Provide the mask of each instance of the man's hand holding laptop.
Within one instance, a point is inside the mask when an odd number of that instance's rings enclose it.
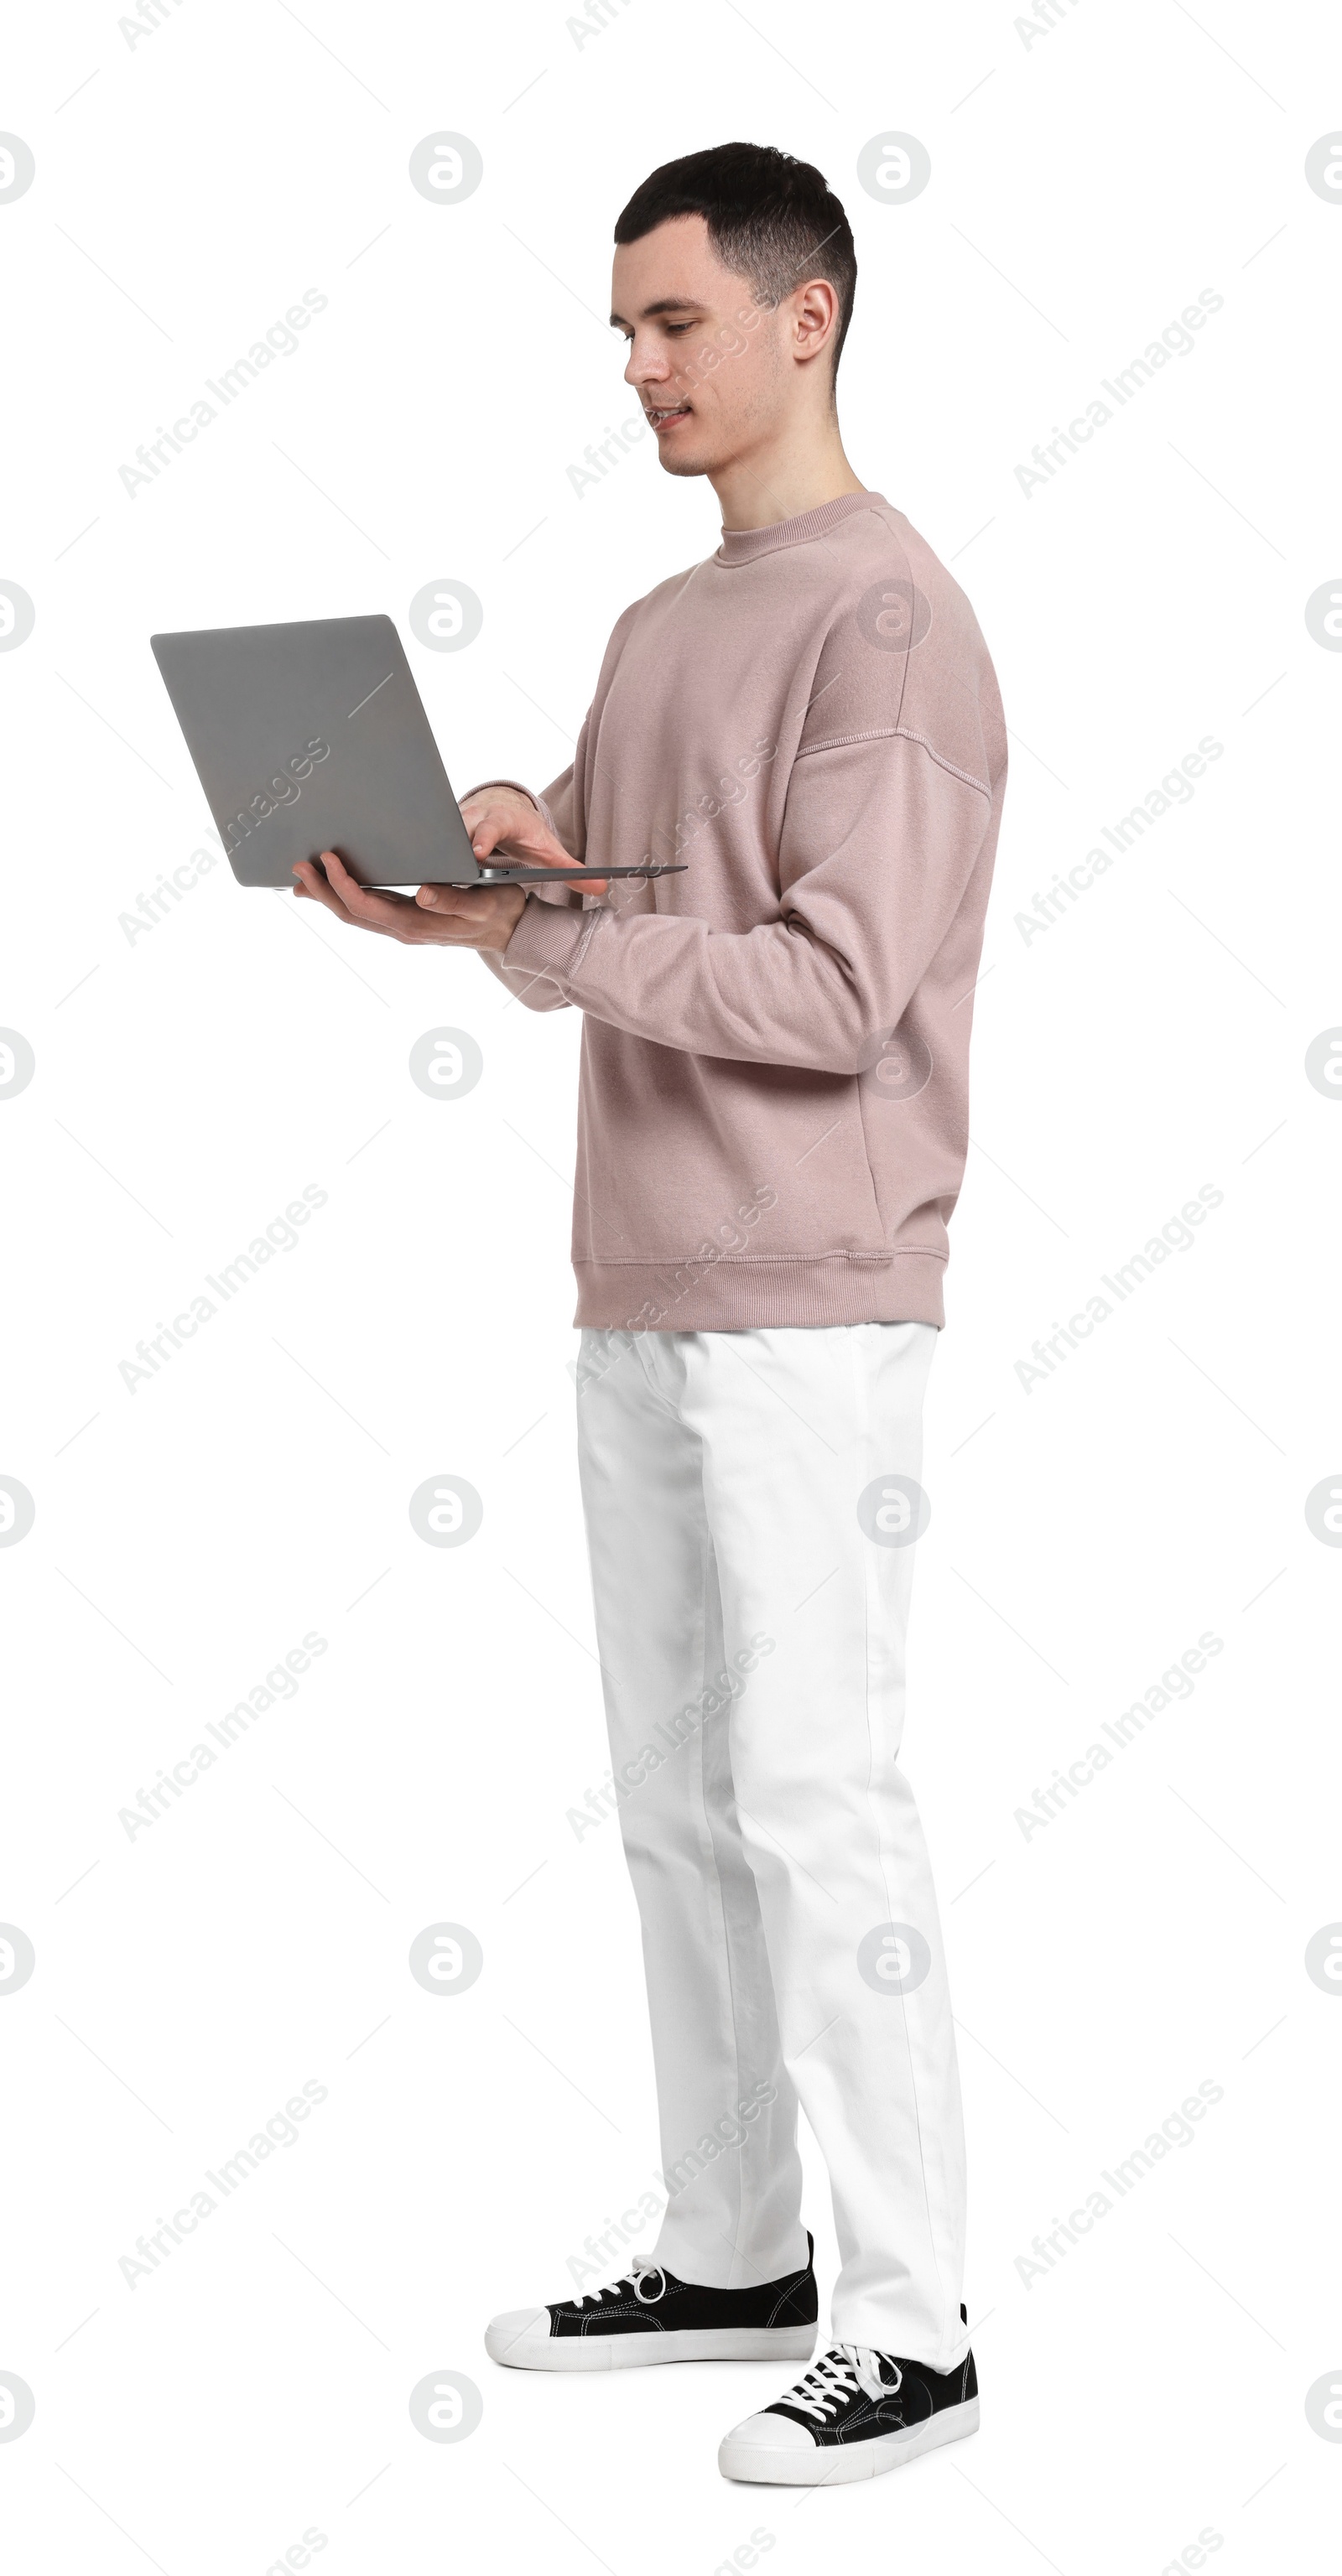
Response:
[[[333,850],[326,850],[320,862],[301,861],[295,869],[295,894],[317,900],[342,921],[411,944],[437,943],[503,952],[524,909],[525,891],[518,886],[468,887],[421,885],[414,897],[361,887]],[[583,877],[583,891],[598,896],[607,891],[607,879],[589,877],[549,830],[529,798],[506,786],[489,786],[464,799],[460,808],[477,861],[483,866],[497,853],[499,862],[571,869]]]

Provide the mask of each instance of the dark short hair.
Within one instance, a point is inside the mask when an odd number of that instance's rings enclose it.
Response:
[[[705,219],[710,243],[725,266],[749,280],[760,302],[772,309],[809,277],[825,277],[837,290],[839,320],[832,361],[836,370],[852,312],[857,270],[853,236],[842,205],[817,169],[774,147],[735,142],[691,154],[657,168],[636,190],[616,221],[613,240],[620,246],[639,240],[667,220],[696,213]]]

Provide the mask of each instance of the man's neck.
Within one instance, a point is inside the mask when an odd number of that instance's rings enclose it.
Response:
[[[720,504],[724,533],[774,525],[866,488],[849,465],[835,421],[823,435],[773,439],[737,458],[709,477]]]

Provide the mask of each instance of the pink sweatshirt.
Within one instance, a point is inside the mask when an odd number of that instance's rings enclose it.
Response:
[[[529,1007],[584,1012],[573,1236],[579,1324],[669,1331],[912,1320],[944,1323],[942,1277],[967,1148],[967,1068],[975,983],[1006,774],[1006,735],[996,678],[969,602],[905,517],[875,493],[859,493],[764,529],[727,533],[716,555],[661,584],[619,617],[570,769],[536,801],[567,849],[590,867],[682,858],[687,874],[612,883],[608,899],[533,894],[495,971]]]

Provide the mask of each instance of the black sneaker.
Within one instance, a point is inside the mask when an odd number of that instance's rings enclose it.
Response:
[[[724,2290],[694,2285],[655,2265],[637,2259],[626,2277],[576,2301],[505,2313],[492,2320],[485,2334],[486,2350],[495,2361],[509,2366],[548,2370],[602,2370],[678,2361],[806,2359],[814,2348],[819,2303],[812,2265],[813,2241],[808,2234],[808,2260],[802,2271],[758,2286]]]
[[[737,2425],[720,2446],[719,2467],[724,2477],[747,2482],[822,2485],[854,2482],[875,2477],[928,2450],[976,2431],[979,2425],[977,2377],[972,2352],[953,2372],[943,2375],[923,2365],[850,2343],[832,2347],[781,2400]]]

